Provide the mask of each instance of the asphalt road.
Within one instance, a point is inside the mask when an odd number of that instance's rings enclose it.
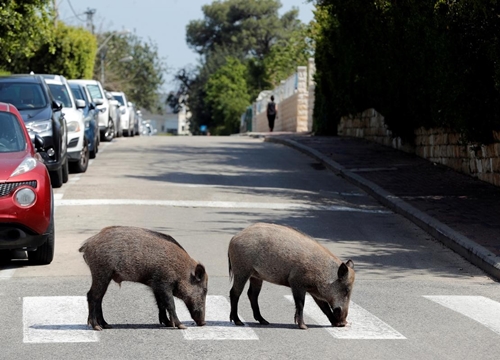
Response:
[[[127,359],[192,358],[217,359],[498,359],[500,355],[500,285],[405,219],[387,210],[356,187],[337,177],[310,158],[288,147],[245,137],[155,137],[122,138],[103,145],[85,174],[71,175],[68,183],[56,191],[56,256],[50,266],[29,267],[21,260],[0,268],[0,359]],[[243,329],[229,323],[227,247],[232,236],[257,220],[290,225],[314,237],[343,260],[352,259],[355,265],[356,278],[347,328],[331,328],[312,300],[305,303],[307,331],[301,330],[293,323],[294,309],[289,288],[265,284],[260,297],[262,315],[272,324],[260,327],[253,319],[247,296],[240,299],[240,316],[248,323]],[[160,327],[154,297],[146,286],[132,283],[111,284],[104,299],[103,312],[113,329],[96,332],[86,327],[87,309],[85,297],[90,285],[90,273],[77,249],[84,240],[108,225],[133,225],[164,232],[172,236],[196,259],[205,264],[209,277],[206,327],[195,327],[182,303],[178,303],[178,311],[189,330],[176,330]]]

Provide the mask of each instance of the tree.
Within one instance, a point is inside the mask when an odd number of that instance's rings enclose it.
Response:
[[[49,5],[50,0],[25,0],[21,1],[13,0],[3,0],[0,6],[0,69],[12,72],[25,72],[27,67],[26,62],[47,39],[51,39],[53,35],[52,11]]]
[[[91,78],[93,73],[94,61],[97,49],[97,43],[95,38],[90,32],[83,28],[69,26],[61,22],[57,22],[55,29],[54,38],[50,39],[41,46],[28,61],[30,71],[37,73],[54,74],[60,74],[70,79]]]
[[[266,70],[265,59],[276,44],[286,44],[294,32],[301,30],[301,22],[297,19],[298,9],[293,9],[280,17],[278,11],[281,6],[281,2],[277,0],[227,0],[223,1],[215,1],[211,4],[203,6],[204,19],[191,21],[187,27],[186,41],[191,48],[202,56],[195,77],[191,78],[188,95],[189,107],[192,114],[191,123],[195,128],[201,125],[206,125],[213,129],[212,125],[219,126],[219,121],[212,112],[211,104],[205,103],[207,81],[222,66],[226,66],[228,58],[237,59],[245,68],[247,93],[250,99],[256,97],[259,92],[272,86]]]
[[[126,93],[130,101],[134,102],[138,106],[146,109],[152,112],[161,112],[161,106],[159,98],[160,89],[164,82],[163,75],[166,70],[166,67],[163,60],[159,57],[157,45],[151,41],[148,42],[144,41],[135,34],[123,35],[116,34],[112,36],[106,46],[101,49],[105,54],[102,62],[100,53],[95,60],[96,64],[94,72],[94,77],[99,79],[101,74],[102,68],[104,65],[105,79],[104,87],[112,91],[122,91]],[[112,35],[112,33],[104,33],[99,35],[101,42],[105,39]]]
[[[314,49],[311,36],[311,25],[308,26],[301,24],[300,28],[293,31],[288,40],[281,40],[272,46],[270,53],[265,57],[264,62],[265,74],[266,78],[273,88],[278,86],[282,80],[287,78],[296,71],[297,67],[308,63],[308,59],[314,54]]]
[[[246,78],[247,69],[237,58],[228,57],[226,63],[210,76],[205,86],[206,98],[206,103],[210,106],[217,125],[214,130],[215,134],[222,135],[228,135],[232,133],[239,132],[239,123],[241,114],[244,112],[250,100],[247,90]]]

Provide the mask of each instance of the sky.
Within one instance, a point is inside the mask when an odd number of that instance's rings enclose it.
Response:
[[[192,20],[203,19],[202,5],[211,4],[213,0],[56,0],[59,15],[59,19],[69,24],[87,26],[85,11],[94,9],[93,23],[97,32],[106,31],[120,31],[127,30],[133,32],[141,39],[154,42],[158,47],[159,56],[163,59],[170,72],[165,77],[166,82],[164,86],[166,91],[174,90],[175,85],[172,81],[172,76],[177,70],[190,64],[195,65],[198,57],[196,53],[188,48],[185,40],[187,23]],[[299,19],[306,24],[313,19],[313,13],[314,5],[306,0],[281,0],[282,5],[281,14],[295,7],[299,9]]]

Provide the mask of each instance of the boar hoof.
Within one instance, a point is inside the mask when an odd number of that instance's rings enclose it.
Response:
[[[187,329],[187,327],[181,323],[177,325],[177,328],[183,330],[183,329]]]
[[[261,325],[269,325],[269,322],[266,320],[262,318],[263,319],[258,320]]]
[[[300,329],[305,330],[307,330],[308,329],[306,325],[304,324],[300,324],[298,325]]]
[[[234,324],[237,326],[244,326],[244,323],[240,320],[234,320]]]

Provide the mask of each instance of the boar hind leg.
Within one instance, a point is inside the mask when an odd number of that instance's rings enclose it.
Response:
[[[234,274],[233,285],[230,291],[230,301],[231,305],[230,316],[230,321],[234,321],[234,324],[238,326],[242,326],[245,324],[239,319],[238,312],[238,304],[240,296],[244,289],[245,284],[249,278],[249,276],[243,276]]]
[[[89,310],[88,323],[93,329],[99,331],[108,328],[112,328],[104,319],[102,309],[102,301],[111,280],[111,276],[104,278],[100,276],[92,276],[92,284],[90,289],[87,294],[88,306]]]
[[[327,317],[333,326],[335,326],[334,324],[336,323],[333,312],[331,309],[330,305],[326,302],[317,298],[316,297],[312,295],[313,298],[316,303],[322,311]]]
[[[269,325],[269,322],[264,319],[261,314],[258,302],[258,297],[260,293],[262,286],[263,280],[252,277],[250,279],[250,285],[247,294],[249,298],[253,312],[254,319],[258,321],[261,325]]]
[[[307,327],[304,322],[303,313],[303,307],[304,309],[306,291],[304,289],[297,287],[292,287],[292,292],[295,304],[296,310],[294,319],[295,321],[298,325],[300,329],[307,329]]]

